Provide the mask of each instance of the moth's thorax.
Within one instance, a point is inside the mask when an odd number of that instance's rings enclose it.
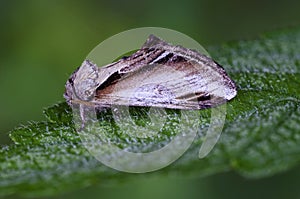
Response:
[[[87,101],[91,100],[94,96],[96,90],[100,83],[99,82],[99,73],[97,65],[88,60],[85,60],[75,74],[75,77],[73,81],[73,87],[74,89],[73,98],[78,97],[80,100]]]

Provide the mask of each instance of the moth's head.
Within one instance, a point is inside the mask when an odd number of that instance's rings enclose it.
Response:
[[[63,95],[66,100],[67,103],[70,104],[71,104],[71,100],[74,98],[71,96],[74,96],[74,92],[73,85],[75,83],[73,83],[76,76],[76,74],[79,69],[79,66],[76,70],[76,71],[73,72],[70,77],[67,81],[65,85],[65,91],[64,95]]]
[[[82,64],[71,76],[67,82],[65,86],[66,90],[64,96],[67,102],[70,103],[72,99],[73,100],[76,99],[84,101],[90,101],[95,96],[95,92],[98,86],[99,86],[98,75],[98,69],[97,65],[94,64],[88,60],[85,60]]]

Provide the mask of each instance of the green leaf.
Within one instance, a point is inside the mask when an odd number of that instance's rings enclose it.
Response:
[[[105,184],[111,181],[117,182],[126,179],[139,176],[179,174],[197,176],[201,176],[233,170],[248,178],[261,178],[285,171],[300,163],[300,94],[299,90],[300,80],[300,27],[264,35],[257,40],[233,42],[208,48],[210,53],[226,70],[238,86],[238,96],[227,104],[226,122],[220,138],[217,144],[208,156],[202,159],[198,159],[198,152],[203,140],[203,135],[198,134],[193,144],[185,154],[174,163],[167,167],[158,171],[146,174],[134,175],[117,171],[106,167],[98,161],[85,149],[72,121],[72,111],[66,103],[59,103],[45,110],[47,121],[39,122],[32,122],[11,131],[10,136],[15,144],[10,146],[3,147],[0,151],[0,195],[6,195],[16,193],[24,195],[52,195],[96,184]],[[180,120],[176,111],[169,111],[169,121],[162,131],[160,136],[152,139],[134,139],[123,133],[115,126],[110,112],[102,113],[101,117],[106,118],[100,124],[107,127],[106,136],[121,148],[131,146],[147,151],[171,140],[174,135],[173,131]],[[145,114],[149,109],[136,108],[130,110],[135,122],[142,126],[147,124],[148,119]],[[210,109],[199,111],[201,118],[201,132],[205,132],[209,125]]]

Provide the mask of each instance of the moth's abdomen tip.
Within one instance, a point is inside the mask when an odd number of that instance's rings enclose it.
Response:
[[[231,87],[225,90],[225,98],[227,101],[231,100],[237,96],[237,89],[234,83],[233,83]]]
[[[237,96],[237,90],[232,91],[227,97],[226,100],[229,100],[227,101],[231,100]]]

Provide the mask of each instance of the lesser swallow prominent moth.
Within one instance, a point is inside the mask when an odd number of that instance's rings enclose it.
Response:
[[[153,35],[151,35],[140,49],[128,57],[124,57],[115,62],[105,66],[99,67],[91,61],[85,60],[79,68],[71,75],[66,84],[66,91],[64,96],[68,104],[83,104],[86,106],[92,106],[97,108],[108,107],[115,105],[136,106],[157,107],[175,109],[200,109],[212,107],[219,105],[235,97],[237,93],[236,86],[221,66],[209,57],[194,50],[188,49],[181,46],[176,46],[169,44]]]

